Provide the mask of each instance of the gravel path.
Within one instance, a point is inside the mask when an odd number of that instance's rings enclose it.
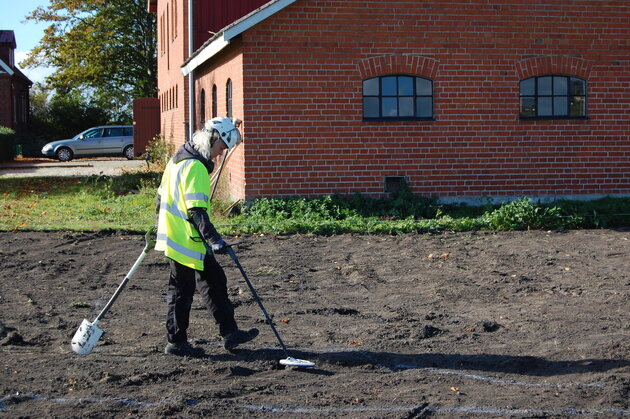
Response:
[[[104,175],[109,176],[119,175],[127,171],[136,171],[147,167],[145,160],[129,160],[122,158],[92,158],[78,159],[67,162],[61,162],[50,159],[33,159],[19,159],[8,162],[0,162],[0,179],[5,178],[30,177],[53,177],[76,176]]]

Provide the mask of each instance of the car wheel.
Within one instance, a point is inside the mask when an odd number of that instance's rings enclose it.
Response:
[[[73,152],[69,148],[63,147],[56,151],[56,158],[60,161],[65,162],[70,161],[73,157]]]
[[[125,157],[129,160],[133,160],[134,158],[134,150],[133,146],[128,146],[124,149],[123,153]]]

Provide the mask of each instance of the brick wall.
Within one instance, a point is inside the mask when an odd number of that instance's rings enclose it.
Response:
[[[156,16],[158,24],[157,28],[158,48],[158,97],[160,101],[161,115],[161,132],[165,139],[172,142],[176,145],[180,145],[184,143],[186,136],[186,128],[188,120],[188,104],[187,100],[188,82],[181,72],[180,67],[184,60],[188,58],[187,7],[188,2],[179,0],[158,1]]]
[[[242,34],[243,90],[246,142],[242,150],[246,172],[243,197],[250,199],[262,196],[305,195],[360,192],[377,196],[383,194],[385,176],[405,176],[415,193],[448,197],[487,196],[630,194],[630,3],[623,1],[600,1],[483,0],[415,2],[409,1],[372,2],[350,0],[324,1],[308,0],[295,3]],[[362,117],[362,79],[385,74],[412,74],[434,80],[434,121],[365,122]],[[580,120],[520,120],[519,115],[519,79],[548,73],[581,76],[588,82],[588,118]]]
[[[184,144],[189,116],[188,105],[188,77],[183,77],[180,66],[188,57],[188,0],[161,0],[156,3],[151,2],[150,6],[154,7],[157,18],[158,60],[158,95],[161,105],[161,132],[166,139],[177,145]],[[231,23],[230,18],[235,20],[248,13],[266,2],[262,0],[225,0],[219,1],[201,0],[194,2],[195,40],[195,49],[210,38],[212,33]],[[199,109],[195,109],[197,117],[195,121],[196,128],[200,128]],[[196,93],[195,104],[199,104],[200,88]],[[200,77],[195,73],[195,78]]]
[[[217,116],[227,116],[227,83],[229,79],[232,84],[232,116],[245,121],[242,130],[247,132],[247,123],[248,117],[245,113],[243,102],[243,58],[241,49],[238,42],[227,51],[221,53],[208,62],[202,67],[196,70],[195,86],[196,96],[196,120],[198,124],[197,128],[202,128],[201,121],[200,91],[204,89],[206,99],[204,120],[212,119],[212,94],[213,86],[217,86]],[[224,170],[222,177],[227,184],[229,195],[236,200],[245,196],[245,173],[243,153],[245,148],[242,144],[234,150]]]

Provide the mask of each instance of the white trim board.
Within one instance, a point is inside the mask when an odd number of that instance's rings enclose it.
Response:
[[[13,76],[14,72],[9,65],[7,65],[1,58],[0,61],[0,67],[5,70],[5,72],[9,74],[11,76]]]

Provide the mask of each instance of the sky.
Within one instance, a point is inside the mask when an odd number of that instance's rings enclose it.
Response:
[[[48,25],[44,23],[37,24],[31,21],[25,23],[25,16],[40,6],[49,6],[49,0],[0,0],[0,30],[14,30],[17,46],[15,55],[16,63],[25,75],[33,82],[43,82],[45,77],[54,71],[49,68],[42,68],[26,69],[21,67],[19,63],[26,58],[31,49],[36,46],[43,35],[43,31]]]

